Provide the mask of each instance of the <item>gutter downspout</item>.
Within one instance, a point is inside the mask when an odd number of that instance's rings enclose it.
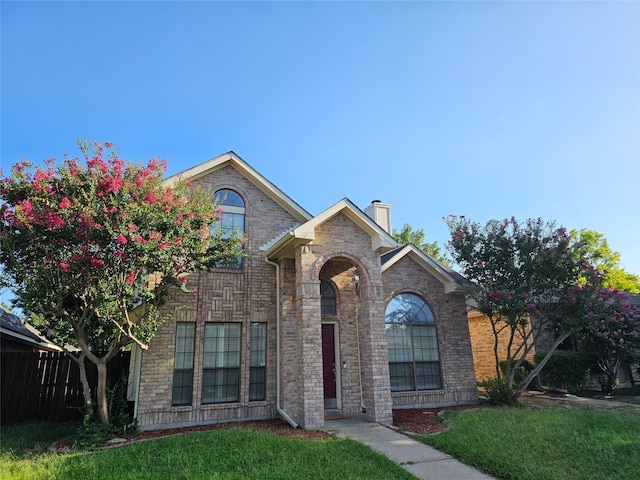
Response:
[[[276,393],[276,409],[278,414],[294,428],[300,428],[298,424],[282,409],[281,404],[281,356],[280,333],[280,321],[281,317],[280,312],[280,268],[278,263],[270,261],[265,255],[264,259],[267,264],[275,267],[276,281],[276,311],[277,331],[276,335],[277,339],[277,349],[276,382],[277,386]]]

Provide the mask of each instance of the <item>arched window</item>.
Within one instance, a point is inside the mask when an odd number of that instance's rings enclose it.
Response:
[[[221,220],[212,227],[220,230],[223,238],[230,236],[234,231],[242,235],[244,234],[245,224],[245,205],[241,196],[235,191],[228,189],[217,190],[212,200],[222,209]],[[217,265],[223,268],[242,268],[242,262],[241,247],[238,247],[238,254],[235,263]]]
[[[389,303],[386,309],[385,316],[390,375],[391,391],[397,391],[428,390],[441,388],[440,367],[435,319],[432,311],[422,298],[412,293],[401,293],[393,298]]]
[[[336,315],[336,298],[334,290],[328,282],[321,280],[320,284],[321,302],[321,315]]]

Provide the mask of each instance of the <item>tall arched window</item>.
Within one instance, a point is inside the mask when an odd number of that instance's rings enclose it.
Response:
[[[222,238],[228,237],[235,231],[242,235],[244,234],[245,224],[245,205],[241,196],[235,191],[228,189],[217,190],[212,200],[222,209],[221,221],[212,227],[220,230],[222,234]],[[235,263],[217,265],[223,268],[242,268],[242,262],[241,247],[238,247],[238,253]]]
[[[320,284],[321,302],[321,315],[336,315],[336,298],[334,290],[328,282],[321,280]]]
[[[385,316],[391,387],[391,391],[405,391],[437,389],[441,388],[440,367],[435,319],[432,311],[422,298],[412,293],[401,293],[391,300],[386,309]]]

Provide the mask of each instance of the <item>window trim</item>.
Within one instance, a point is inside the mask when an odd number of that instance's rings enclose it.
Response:
[[[238,403],[240,400],[242,356],[242,323],[238,322],[205,322],[204,327],[204,331],[202,353],[202,370],[201,393],[200,403],[203,405],[211,405],[229,403]],[[237,326],[239,335],[235,336],[216,335],[212,337],[207,337],[207,329],[220,326]],[[237,365],[229,366],[225,364],[221,365],[216,365],[219,360],[224,364],[225,358],[230,355],[237,355]],[[235,389],[235,396],[231,399],[228,394],[224,396],[217,389],[227,389],[231,387]],[[206,366],[206,360],[205,358],[207,354],[211,354],[216,357],[215,366]],[[207,351],[207,338],[214,338],[216,342],[215,348],[211,351]],[[237,350],[227,349],[231,339],[237,339]],[[212,382],[205,382],[206,377],[212,377]],[[235,382],[228,382],[233,376],[235,376]],[[211,394],[206,393],[204,389],[211,389]],[[219,382],[220,378],[226,378],[224,383]],[[219,344],[222,344],[222,350],[218,350]]]
[[[385,310],[385,326],[387,338],[387,347],[389,354],[389,369],[391,392],[431,391],[442,389],[442,380],[440,345],[438,340],[437,323],[433,311],[427,302],[421,295],[411,292],[400,292],[392,297]],[[388,321],[388,317],[398,309],[389,310],[395,300],[404,295],[414,297],[410,303],[413,306],[417,305],[416,299],[421,302],[417,311],[410,309],[392,321]],[[392,351],[395,355],[392,341],[394,337],[390,337],[390,331],[393,326],[397,326],[406,332],[402,336],[402,340],[406,345],[397,349],[402,359],[392,361]],[[393,374],[401,365],[405,365],[405,376]],[[427,335],[415,335],[418,330],[427,332]],[[428,338],[435,338],[435,348],[429,345],[433,343]],[[416,358],[426,356],[431,358],[426,360]],[[429,375],[418,373],[431,370]],[[423,339],[427,339],[426,346]],[[418,318],[423,321],[414,321]],[[426,383],[427,378],[432,380]],[[404,321],[396,321],[400,318]],[[399,386],[404,383],[404,387]]]
[[[221,215],[229,214],[238,216],[242,215],[242,227],[240,232],[243,236],[246,231],[246,202],[244,198],[239,192],[232,188],[223,187],[215,191],[212,197],[212,201],[217,203],[217,205],[221,212]],[[233,264],[219,264],[214,267],[217,269],[225,269],[235,271],[242,270],[244,266],[244,256],[238,253],[237,258],[237,262]],[[231,192],[234,194],[234,198],[237,197],[242,204],[242,206],[229,204],[225,204],[226,199],[228,194],[221,196],[221,192]],[[211,225],[212,230],[216,229],[221,231],[223,240],[224,239],[225,233],[222,228],[222,221],[218,221]],[[222,196],[222,202],[218,203],[215,201]]]
[[[319,287],[320,291],[320,298],[321,316],[337,316],[337,295],[335,290],[330,282],[322,279],[321,278]],[[326,286],[332,294],[331,296],[327,296],[323,295],[323,286]],[[331,302],[330,306],[332,311],[325,311],[326,302],[330,302]]]
[[[174,348],[174,365],[172,383],[172,398],[171,402],[172,407],[178,407],[191,406],[193,402],[194,374],[195,344],[196,330],[196,326],[194,322],[176,322],[176,330]],[[175,368],[178,361],[178,353],[189,353],[187,348],[181,352],[178,351],[178,345],[181,327],[185,328],[190,327],[184,339],[185,343],[185,347],[189,347],[186,343],[190,340],[191,352],[190,351],[191,359],[190,357],[191,368]],[[178,388],[182,390],[182,394],[181,398],[184,398],[185,389],[189,387],[188,394],[188,401],[181,403],[176,402],[176,388]],[[188,376],[190,371],[190,382],[184,383],[184,378],[182,378],[182,384],[178,387],[176,387],[177,372],[181,372],[183,377],[186,372]]]
[[[268,334],[267,329],[267,322],[250,322],[250,334],[249,343],[250,347],[249,362],[249,387],[248,396],[249,402],[266,401],[267,369],[267,338]],[[255,358],[254,351],[254,337],[261,342],[256,347],[261,353],[260,358]],[[259,376],[261,381],[257,382],[251,382],[254,377],[254,373]],[[258,333],[254,332],[254,327],[259,327],[262,331]],[[261,365],[254,365],[254,362],[259,362]],[[256,396],[257,390],[260,394]]]

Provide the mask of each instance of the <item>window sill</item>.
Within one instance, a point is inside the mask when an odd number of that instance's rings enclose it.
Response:
[[[201,403],[200,408],[204,410],[215,409],[220,409],[239,408],[242,406],[241,403],[237,402],[232,402],[230,403],[212,403],[202,404]]]

